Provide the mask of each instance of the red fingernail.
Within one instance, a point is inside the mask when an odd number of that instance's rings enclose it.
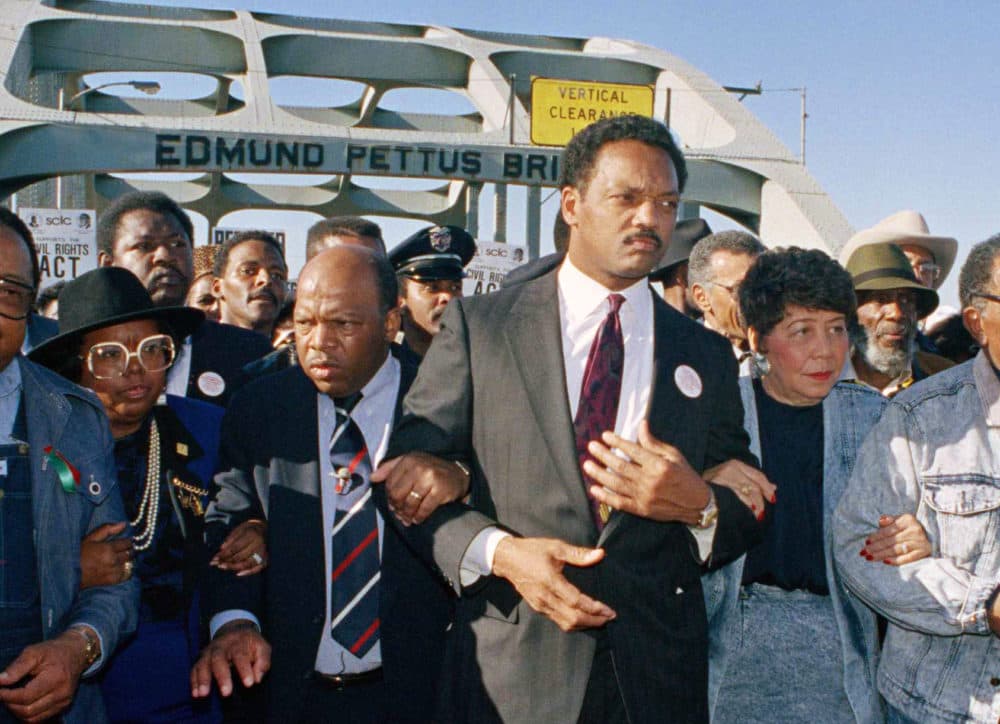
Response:
[[[861,557],[865,557],[866,555],[866,551],[863,547],[859,553],[859,554]]]
[[[753,504],[751,504],[751,510],[755,512],[757,511],[757,509],[755,505]]]
[[[756,517],[758,521],[763,521],[764,517],[765,517],[764,512],[765,511],[761,511],[759,515],[757,516]]]
[[[865,542],[866,546],[871,544],[871,540],[867,538]]]
[[[891,559],[883,559],[883,561],[882,561],[884,564],[891,565],[892,563]]]
[[[873,561],[874,559],[874,557],[870,554],[866,554],[866,556],[865,556],[868,561]]]

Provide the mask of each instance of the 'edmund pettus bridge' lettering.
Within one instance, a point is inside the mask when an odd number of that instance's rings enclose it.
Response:
[[[324,148],[322,144],[276,141],[261,139],[230,139],[197,135],[181,135],[157,134],[155,156],[157,166],[170,166],[193,167],[204,166],[274,168],[317,168],[322,166],[324,161]]]
[[[486,156],[480,149],[463,149],[385,145],[347,144],[347,159],[348,171],[354,173],[366,173],[391,172],[412,175],[424,174],[437,177],[476,177],[482,173]],[[558,176],[558,154],[504,152],[498,160],[503,178],[514,180],[556,181]]]

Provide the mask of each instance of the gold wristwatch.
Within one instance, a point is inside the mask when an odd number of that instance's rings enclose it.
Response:
[[[719,511],[717,505],[715,496],[713,491],[710,491],[710,498],[705,508],[701,511],[697,527],[701,529],[706,529],[714,525],[718,517]]]
[[[88,669],[100,658],[101,654],[100,640],[91,630],[88,626],[82,625],[74,625],[69,629],[79,633],[83,636],[85,643],[84,653],[85,665],[84,672]]]

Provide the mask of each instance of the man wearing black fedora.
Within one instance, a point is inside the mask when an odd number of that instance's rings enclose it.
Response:
[[[671,238],[670,244],[659,266],[649,274],[650,281],[659,282],[663,287],[663,297],[666,302],[683,314],[693,319],[700,319],[703,313],[694,300],[688,287],[688,261],[692,250],[697,242],[713,233],[707,222],[700,218],[695,218],[678,221]]]
[[[38,259],[19,218],[0,208],[0,501],[0,535],[5,553],[0,575],[0,723],[16,719],[47,720],[58,716],[65,722],[105,722],[104,706],[93,676],[108,660],[118,644],[136,627],[138,583],[123,577],[82,590],[79,562],[82,539],[105,524],[122,520],[125,514],[117,487],[111,435],[100,403],[93,395],[21,356],[20,349],[39,276]]]

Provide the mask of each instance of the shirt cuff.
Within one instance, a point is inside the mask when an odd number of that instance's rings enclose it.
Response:
[[[480,531],[468,546],[460,564],[460,582],[463,587],[468,587],[477,582],[479,578],[491,575],[494,557],[497,545],[504,539],[512,535],[494,526],[490,526]]]
[[[210,639],[214,639],[215,635],[221,627],[230,622],[238,620],[248,620],[260,630],[260,625],[259,621],[255,615],[248,611],[237,609],[226,610],[214,615],[210,620],[209,626],[210,634]]]
[[[706,528],[701,528],[697,526],[687,526],[695,540],[698,550],[698,557],[699,563],[703,564],[707,563],[710,557],[712,550],[717,527],[717,521]]]

